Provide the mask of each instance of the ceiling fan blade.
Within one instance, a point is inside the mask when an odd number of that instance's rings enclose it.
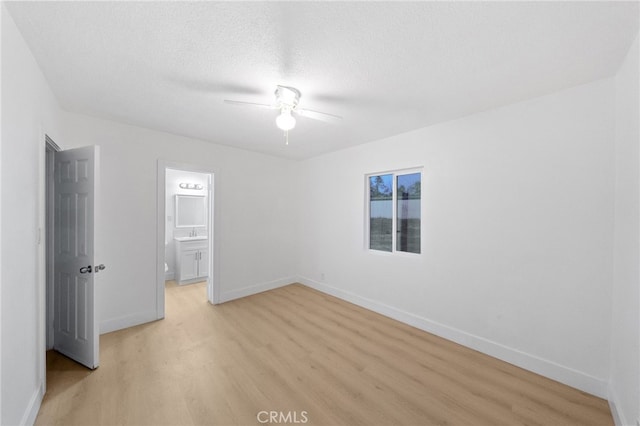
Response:
[[[342,117],[335,115],[327,113],[305,109],[295,108],[294,112],[303,117],[326,122],[333,123],[339,122],[342,118]]]
[[[274,105],[263,104],[257,103],[239,101],[231,100],[226,100],[225,98],[224,103],[233,105],[242,106],[248,106],[261,108],[270,109],[278,109],[278,106]]]

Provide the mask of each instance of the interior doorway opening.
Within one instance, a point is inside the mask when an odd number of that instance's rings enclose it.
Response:
[[[206,298],[211,303],[217,303],[216,270],[214,261],[216,254],[214,250],[215,232],[214,171],[193,165],[158,161],[158,219],[157,318],[165,318],[165,292],[167,287],[179,287],[206,283]]]

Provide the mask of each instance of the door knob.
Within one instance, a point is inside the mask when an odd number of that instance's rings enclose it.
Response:
[[[88,266],[80,268],[80,273],[82,274],[86,273],[90,273],[92,272],[92,268],[91,265]]]
[[[95,273],[99,273],[98,272],[105,269],[107,267],[103,264],[100,264],[95,267]]]

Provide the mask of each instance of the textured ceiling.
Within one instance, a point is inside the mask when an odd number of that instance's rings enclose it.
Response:
[[[7,7],[34,54],[63,109],[289,158],[305,158],[377,139],[613,75],[638,31],[638,2],[241,2],[7,2]],[[302,91],[301,107],[344,116],[342,123],[329,124],[299,117],[297,127],[290,132],[290,146],[284,146],[283,135],[275,126],[275,111],[225,105],[223,99],[271,103],[276,83],[293,86]]]

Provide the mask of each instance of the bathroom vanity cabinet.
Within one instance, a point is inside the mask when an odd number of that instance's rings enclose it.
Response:
[[[176,244],[176,280],[179,285],[188,284],[205,280],[209,274],[209,264],[208,241],[207,237],[182,237],[180,238],[175,238]]]

